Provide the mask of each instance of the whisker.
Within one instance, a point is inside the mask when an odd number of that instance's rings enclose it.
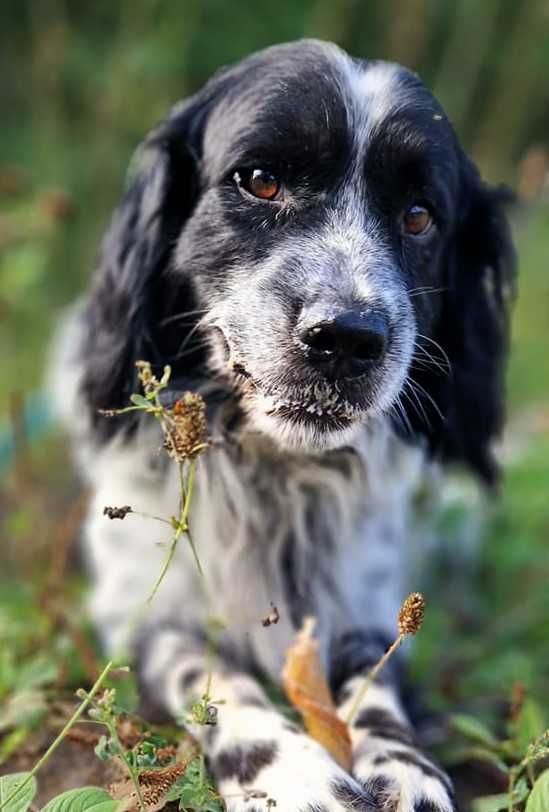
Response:
[[[204,335],[195,336],[197,332],[202,326],[201,322],[198,322],[184,338],[180,345],[174,358],[174,360],[181,358],[206,345],[208,341],[208,337]],[[184,351],[188,346],[192,340],[192,345],[185,353]]]
[[[418,416],[422,419],[429,429],[432,429],[432,425],[430,420],[420,399],[409,378],[408,378],[402,390],[402,395],[406,397]],[[405,390],[408,385],[410,390],[409,392]],[[411,395],[413,395],[413,400]]]
[[[418,295],[430,294],[441,293],[445,292],[448,288],[442,287],[437,288],[430,286],[422,286],[411,289],[407,294],[412,298]]]
[[[418,333],[417,337],[426,341],[433,345],[439,351],[445,362],[449,370],[451,370],[452,366],[449,358],[446,352],[440,344],[436,341],[430,337]]]
[[[195,352],[199,350],[203,349],[208,345],[205,343],[194,343],[193,345],[182,351],[178,353],[172,357],[168,359],[168,362],[173,364],[173,363],[191,355]]]
[[[201,309],[191,310],[172,315],[160,321],[160,326],[163,326],[167,324],[193,316],[206,313],[209,308],[199,308]]]
[[[409,383],[414,387],[418,389],[428,400],[431,404],[443,423],[446,422],[445,418],[437,403],[425,388],[410,376],[408,376],[407,381]]]
[[[426,368],[434,366],[444,375],[449,375],[451,371],[445,363],[443,363],[438,359],[424,347],[420,343],[414,342],[415,349],[420,351],[425,355],[427,360],[422,359],[415,356],[413,363],[417,363],[418,365],[422,365]]]
[[[401,424],[406,430],[409,436],[413,436],[413,431],[408,417],[400,396],[399,394],[396,398],[392,408],[395,410],[395,415]]]

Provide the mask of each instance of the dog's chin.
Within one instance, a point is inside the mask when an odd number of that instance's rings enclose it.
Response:
[[[353,444],[366,417],[357,412],[352,415],[323,414],[319,411],[297,406],[280,406],[275,408],[254,398],[251,402],[243,403],[248,420],[248,426],[251,431],[259,433],[267,437],[281,450],[300,451],[306,453],[319,453],[323,451],[336,449]]]

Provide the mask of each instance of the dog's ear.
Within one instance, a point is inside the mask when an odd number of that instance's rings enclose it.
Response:
[[[497,478],[498,469],[493,457],[493,443],[501,431],[504,417],[504,378],[508,346],[510,307],[514,295],[516,258],[504,207],[513,198],[507,189],[489,187],[482,182],[474,165],[463,155],[461,169],[462,182],[461,220],[450,243],[447,256],[442,309],[433,337],[447,355],[450,369],[447,377],[432,372],[430,381],[422,383],[440,409],[442,418],[432,412],[428,434],[432,448],[444,460],[466,464],[488,484],[493,484]]]
[[[168,345],[174,330],[161,330],[168,302],[172,313],[184,313],[195,308],[189,282],[171,283],[170,296],[163,295],[177,237],[195,205],[199,194],[199,180],[197,165],[201,147],[201,135],[211,101],[202,93],[177,106],[167,120],[151,133],[136,153],[125,194],[112,219],[101,246],[100,259],[84,315],[84,335],[80,352],[83,394],[96,425],[108,432],[114,422],[97,417],[98,410],[124,407],[136,386],[135,360],[144,359],[158,365],[168,362],[177,349]],[[180,330],[176,337],[181,343],[182,334]]]

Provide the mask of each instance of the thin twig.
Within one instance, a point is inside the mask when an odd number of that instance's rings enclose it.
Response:
[[[365,677],[356,695],[350,710],[345,720],[349,726],[355,717],[361,705],[365,695],[368,689],[388,660],[399,647],[404,639],[405,635],[399,635],[390,647],[380,659],[372,668]]]

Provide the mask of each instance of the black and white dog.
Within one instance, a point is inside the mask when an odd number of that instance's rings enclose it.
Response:
[[[139,359],[172,366],[172,398],[189,388],[206,394],[215,446],[200,459],[190,525],[205,572],[205,591],[186,545],[181,545],[138,636],[139,678],[147,701],[176,717],[205,691],[205,627],[212,614],[225,622],[211,692],[220,701],[217,726],[197,730],[228,811],[250,812],[266,808],[260,789],[284,812],[394,811],[450,812],[454,807],[449,779],[419,750],[399,695],[398,668],[391,668],[369,689],[352,728],[353,776],[346,774],[319,745],[283,717],[267,700],[258,678],[278,680],[286,650],[305,615],[315,615],[323,656],[344,716],[361,675],[394,637],[399,605],[407,590],[406,575],[415,496],[438,462],[461,463],[489,484],[497,477],[490,446],[502,423],[502,386],[514,261],[501,192],[487,187],[461,149],[444,111],[416,76],[398,65],[352,59],[331,43],[303,41],[267,49],[217,73],[198,94],[179,104],[143,144],[125,195],[109,227],[92,291],[64,334],[63,404],[76,428],[82,466],[94,493],[86,529],[87,547],[96,582],[91,609],[107,646],[115,650],[128,641],[130,621],[150,590],[166,554],[159,524],[142,517],[112,523],[102,515],[103,505],[126,504],[149,514],[169,516],[178,509],[177,469],[159,450],[161,437],[148,424],[100,417],[97,410],[124,407],[137,386],[134,363]],[[260,623],[271,601],[279,608],[280,622],[266,629]]]

